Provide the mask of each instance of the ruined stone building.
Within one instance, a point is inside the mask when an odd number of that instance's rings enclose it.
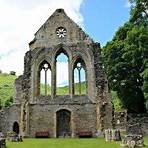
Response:
[[[104,129],[112,127],[112,103],[111,103],[108,91],[108,85],[102,68],[100,44],[95,42],[74,22],[66,14],[63,9],[57,9],[39,29],[35,34],[34,39],[29,44],[30,50],[25,54],[24,61],[24,73],[16,79],[15,83],[16,97],[13,105],[9,108],[4,109],[0,114],[0,128],[5,133],[10,131],[14,131],[26,137],[35,137],[37,132],[48,131],[51,137],[59,137],[65,135],[72,137],[77,137],[80,133],[91,132],[93,136],[94,136]],[[62,53],[68,57],[68,68],[69,92],[68,94],[58,95],[56,92],[57,86],[56,79],[57,75],[56,70],[56,58]],[[79,62],[84,69],[86,77],[86,94],[75,94],[74,75],[74,70],[78,65]],[[51,73],[51,91],[50,95],[46,93],[48,88],[46,85],[45,94],[41,94],[40,88],[41,78],[40,73],[42,69],[46,70],[50,69]]]

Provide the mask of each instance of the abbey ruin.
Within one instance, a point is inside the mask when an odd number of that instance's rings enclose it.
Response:
[[[0,128],[3,133],[14,131],[25,137],[35,137],[37,132],[49,132],[50,137],[64,137],[62,136],[77,137],[81,133],[87,133],[91,132],[93,137],[95,136],[105,129],[112,127],[113,109],[108,90],[108,84],[103,70],[101,58],[101,51],[100,44],[94,41],[74,22],[66,14],[63,9],[57,9],[35,34],[34,39],[29,44],[30,50],[25,54],[24,61],[24,73],[16,79],[15,84],[16,96],[13,105],[9,108],[4,109],[0,116]],[[56,80],[57,76],[56,69],[56,58],[62,53],[68,57],[68,70],[69,94],[57,95],[57,86]],[[86,77],[86,94],[75,94],[74,75],[74,70],[79,62],[84,69]],[[45,71],[50,69],[51,73],[51,95],[46,94],[48,87],[45,86],[45,95],[40,94],[40,73],[42,69]]]

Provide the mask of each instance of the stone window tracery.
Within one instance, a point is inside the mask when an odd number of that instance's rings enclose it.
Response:
[[[40,95],[45,95],[43,96],[51,95],[51,68],[49,63],[45,61],[44,61],[40,64],[39,71],[40,83],[39,88],[40,86]]]
[[[64,38],[66,36],[67,32],[66,28],[62,27],[60,27],[56,29],[56,33],[59,38]]]
[[[77,60],[74,65],[74,69],[73,71],[74,75],[73,73],[74,79],[73,77],[74,83],[74,87],[73,85],[74,90],[74,94],[77,95],[81,95],[86,94],[86,86],[87,82],[86,77],[86,67],[84,61],[80,58],[78,59]]]

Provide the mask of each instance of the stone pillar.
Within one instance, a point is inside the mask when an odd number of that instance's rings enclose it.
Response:
[[[74,118],[74,114],[75,113],[71,112],[71,137],[74,138],[75,136],[75,127]]]
[[[54,113],[53,122],[54,122],[53,133],[53,137],[56,138],[57,136],[57,132],[56,134],[57,128],[56,130],[57,126],[56,113]]]
[[[24,138],[25,133],[24,135],[24,118],[23,120],[24,116],[23,118],[24,114],[23,112],[24,108],[24,104],[22,104],[21,107],[21,111],[20,124],[20,133]]]
[[[21,114],[20,129],[20,134],[24,137],[30,136],[29,135],[29,104],[27,101],[23,103],[21,107]]]
[[[73,73],[72,66],[70,62],[71,61],[68,61],[69,65],[69,92],[71,99],[73,96]]]
[[[51,95],[52,99],[55,97],[56,93],[56,60],[55,60],[52,66],[51,73]]]
[[[100,114],[100,109],[99,102],[97,102],[96,107],[96,113],[97,117],[96,115],[97,119],[96,118],[97,122],[96,121],[97,124],[96,125],[97,133],[102,133],[102,128],[101,123],[100,119],[101,121]]]
[[[29,123],[30,125],[30,110],[29,106],[30,108],[28,101],[26,104],[26,136],[28,137],[30,134]]]

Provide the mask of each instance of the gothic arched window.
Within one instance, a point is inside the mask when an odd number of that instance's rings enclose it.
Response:
[[[84,61],[80,58],[78,58],[75,63],[74,65],[73,74],[74,78],[73,79],[74,83],[73,87],[75,96],[76,95],[81,95],[86,94],[87,89],[86,91],[87,84],[86,86],[87,82],[86,75],[86,67]]]
[[[39,88],[40,86],[40,95],[45,95],[43,96],[51,95],[51,68],[49,63],[45,61],[43,61],[40,65],[39,69],[40,83]]]
[[[69,59],[67,54],[66,51],[61,48],[57,53],[56,56],[56,94],[59,95],[65,95],[69,94],[69,67],[68,69],[69,65]]]

